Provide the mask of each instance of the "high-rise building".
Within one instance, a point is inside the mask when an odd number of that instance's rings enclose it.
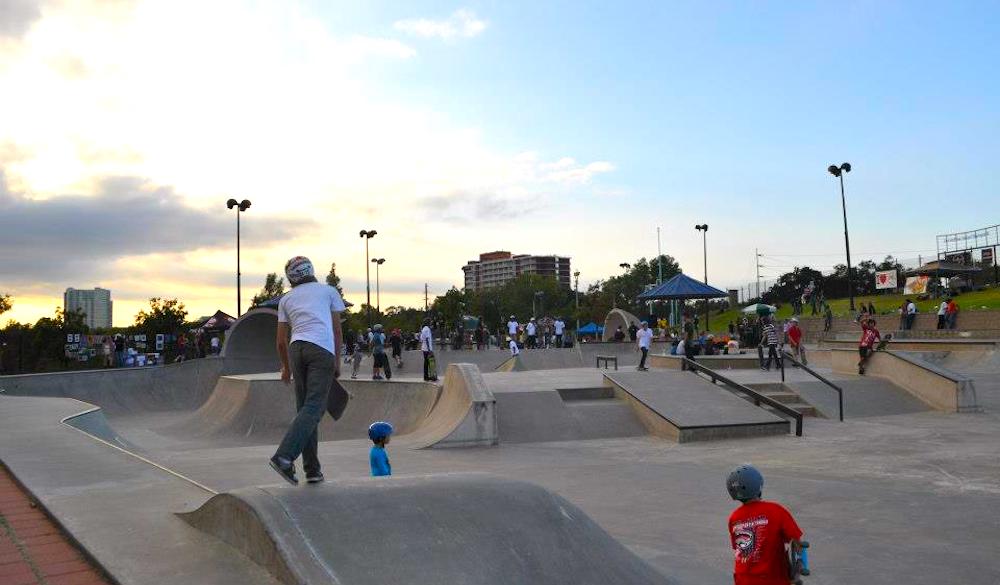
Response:
[[[488,253],[480,254],[479,260],[470,261],[462,268],[465,275],[464,289],[477,291],[501,286],[522,274],[534,274],[553,277],[565,288],[571,288],[571,277],[570,258],[552,255],[542,256],[525,254],[513,255],[507,251],[496,251]]]
[[[86,314],[85,322],[91,329],[102,328],[108,328],[112,326],[112,316],[113,310],[110,290],[99,288],[85,290],[81,289],[67,288],[64,294],[64,312],[79,310]]]

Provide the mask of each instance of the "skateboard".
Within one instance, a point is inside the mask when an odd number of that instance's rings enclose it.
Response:
[[[334,420],[339,420],[344,412],[350,399],[350,395],[341,384],[339,380],[334,379],[328,395],[327,406],[327,411]]]
[[[803,582],[801,577],[810,575],[808,555],[809,543],[802,540],[800,549],[796,551],[790,546],[788,551],[789,567],[789,580],[795,585],[802,585]]]
[[[432,353],[428,358],[428,375],[431,380],[437,380],[438,377],[436,359]]]

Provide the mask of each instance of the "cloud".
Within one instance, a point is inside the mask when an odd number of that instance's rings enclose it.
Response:
[[[396,30],[424,38],[439,38],[445,40],[452,40],[456,38],[469,38],[477,36],[487,28],[487,22],[477,17],[474,12],[466,9],[459,9],[446,19],[442,20],[437,20],[425,18],[408,19],[397,21],[393,25]]]
[[[446,223],[463,225],[473,222],[504,222],[530,214],[542,206],[538,199],[526,198],[513,198],[490,192],[478,193],[460,191],[444,195],[432,196],[421,199],[419,204],[426,214],[428,218]]]
[[[21,39],[41,17],[40,1],[36,0],[1,0],[0,5],[0,39]]]
[[[215,209],[207,210],[191,207],[169,186],[157,185],[139,177],[110,177],[99,180],[93,195],[70,195],[41,200],[33,200],[12,192],[7,185],[6,174],[0,168],[0,263],[4,268],[5,283],[63,282],[72,278],[105,279],[113,272],[113,263],[122,257],[181,252],[232,245],[233,228],[231,215]],[[313,223],[270,217],[266,229],[255,232],[254,245],[294,238]],[[156,271],[171,272],[172,266],[155,266]]]

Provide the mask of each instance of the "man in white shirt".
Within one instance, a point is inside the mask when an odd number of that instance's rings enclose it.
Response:
[[[518,332],[519,324],[516,319],[514,315],[511,315],[507,324],[508,334],[510,337],[516,340]]]
[[[645,365],[649,350],[650,350],[653,334],[646,321],[642,321],[640,327],[636,333],[636,340],[638,349],[642,354],[638,370],[641,371],[649,370]]]
[[[288,385],[294,378],[297,414],[271,461],[270,466],[289,483],[297,484],[294,462],[301,455],[307,483],[317,483],[324,480],[317,454],[317,427],[324,413],[329,412],[336,420],[342,413],[348,396],[336,380],[340,372],[339,350],[343,347],[340,314],[347,309],[340,295],[334,287],[317,282],[312,264],[307,257],[297,256],[286,262],[285,272],[292,289],[280,299],[278,306],[277,349],[281,365],[281,380]]]
[[[908,330],[912,329],[915,318],[917,312],[917,308],[915,304],[912,300],[908,300],[907,308],[906,323],[906,329]]]
[[[432,372],[430,367],[433,354],[433,334],[430,326],[431,322],[429,318],[424,320],[424,324],[420,332],[419,339],[420,344],[423,355],[423,375],[425,381],[437,381],[436,371]]]
[[[937,330],[945,329],[947,308],[948,304],[947,299],[946,299],[941,302],[937,314]]]
[[[553,325],[554,329],[556,344],[556,348],[563,348],[563,337],[565,325],[561,318],[557,318]]]
[[[536,321],[533,316],[528,323],[525,328],[525,332],[527,337],[526,346],[528,348],[532,348],[532,349],[537,347],[537,328]]]

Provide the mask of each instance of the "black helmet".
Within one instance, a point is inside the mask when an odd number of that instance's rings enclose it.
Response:
[[[764,480],[761,474],[754,466],[748,464],[744,464],[736,468],[730,472],[726,483],[729,494],[734,499],[745,503],[750,500],[761,497]]]

